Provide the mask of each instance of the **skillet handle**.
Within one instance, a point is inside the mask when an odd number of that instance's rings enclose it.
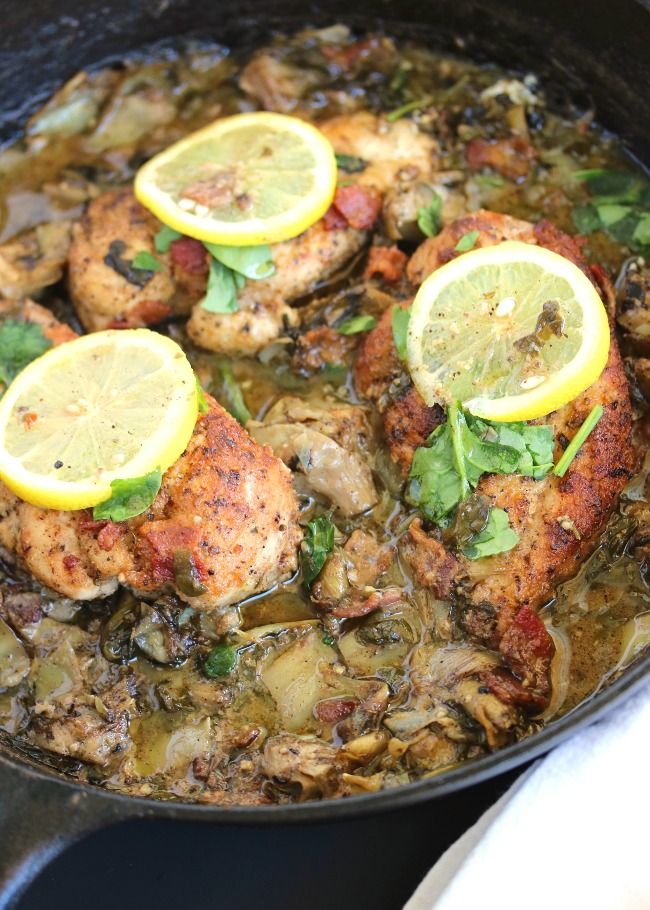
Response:
[[[70,844],[91,831],[109,824],[141,815],[136,808],[129,807],[129,801],[112,798],[109,794],[49,777],[10,755],[0,751],[0,910],[10,910],[25,889],[50,860],[54,858]]]

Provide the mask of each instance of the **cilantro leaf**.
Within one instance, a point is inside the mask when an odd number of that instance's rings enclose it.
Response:
[[[479,230],[474,230],[464,234],[459,240],[455,247],[456,252],[467,252],[473,248],[479,236]]]
[[[334,548],[334,540],[335,526],[327,516],[320,516],[310,521],[306,527],[305,536],[301,544],[301,565],[303,580],[309,585],[319,574],[324,565],[327,558]]]
[[[124,521],[141,514],[152,504],[161,486],[162,474],[160,468],[140,477],[123,480],[115,480],[111,482],[111,497],[93,508],[93,520],[110,520],[116,522]]]
[[[269,277],[275,273],[275,267],[270,246],[266,245],[236,247],[205,242],[204,245],[213,257],[229,269],[252,280],[261,280]]]
[[[163,225],[160,230],[156,233],[154,240],[155,249],[159,253],[164,253],[168,252],[172,242],[182,237],[182,234],[167,225]]]
[[[210,264],[206,293],[201,302],[201,307],[209,312],[221,314],[236,312],[238,308],[237,299],[237,286],[231,270],[214,258]]]
[[[238,654],[235,648],[229,645],[221,644],[213,648],[208,655],[203,665],[203,670],[206,675],[211,678],[217,678],[229,675],[236,668]]]
[[[364,159],[358,156],[338,153],[335,155],[337,166],[339,169],[347,173],[356,173],[361,172],[366,169],[368,162]]]
[[[492,507],[490,511],[487,523],[482,531],[472,539],[468,545],[462,548],[463,554],[468,558],[473,560],[490,556],[509,551],[516,546],[519,540],[518,535],[510,525],[507,513],[502,509]]]
[[[352,335],[370,331],[376,326],[376,319],[372,316],[368,314],[362,314],[345,320],[338,325],[337,330],[341,335]]]
[[[438,193],[434,193],[433,197],[429,205],[421,208],[418,212],[417,223],[422,233],[429,237],[435,236],[440,231],[441,223],[442,199]]]
[[[394,305],[391,315],[391,322],[393,339],[399,358],[404,361],[406,358],[406,353],[407,333],[410,316],[410,308],[405,308]]]
[[[163,266],[149,251],[138,251],[135,255],[132,261],[132,267],[138,269],[156,272],[163,270]]]
[[[51,347],[52,343],[44,334],[41,327],[35,323],[20,322],[13,320],[5,320],[0,327],[0,383],[8,385],[21,370]]]

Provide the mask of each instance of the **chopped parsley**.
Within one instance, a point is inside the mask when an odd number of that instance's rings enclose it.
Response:
[[[359,173],[366,169],[368,162],[364,159],[358,156],[338,153],[335,155],[337,166],[338,168],[346,173]]]
[[[154,240],[155,249],[159,253],[164,253],[168,252],[172,242],[184,236],[181,233],[164,224],[156,234]]]

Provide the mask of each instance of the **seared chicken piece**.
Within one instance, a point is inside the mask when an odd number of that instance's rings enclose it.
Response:
[[[603,405],[605,413],[562,479],[551,475],[540,481],[514,475],[485,475],[476,489],[495,505],[506,510],[520,540],[516,547],[507,553],[475,561],[449,553],[440,541],[427,537],[417,521],[403,540],[404,555],[413,568],[418,582],[432,588],[439,597],[459,596],[463,604],[459,619],[475,637],[501,649],[524,685],[536,690],[538,702],[548,688],[543,679],[552,653],[552,643],[533,611],[551,597],[558,583],[572,576],[594,547],[636,465],[631,440],[631,409],[628,388],[616,341],[612,336],[608,363],[601,377],[582,395],[544,420],[554,426],[557,459],[596,403]],[[406,474],[413,453],[443,417],[433,408],[427,408],[403,371],[393,345],[388,315],[364,340],[354,374],[358,391],[382,408],[390,452]],[[574,261],[597,285],[610,309],[612,288],[600,268],[590,269],[576,241],[544,222],[534,226],[507,216],[482,211],[462,219],[423,243],[409,262],[408,275],[415,284],[456,254],[454,246],[467,230],[480,230],[477,246],[491,245],[507,238],[542,244]],[[525,692],[510,692],[514,701],[525,701]],[[521,642],[533,643],[523,658],[515,656],[525,650]],[[505,693],[506,685],[493,679],[495,689]]]
[[[297,548],[301,538],[296,498],[291,485],[291,474],[268,447],[258,445],[221,406],[209,398],[209,411],[198,419],[194,433],[182,457],[165,473],[159,495],[145,515],[124,523],[94,522],[87,511],[67,512],[37,508],[18,499],[0,482],[0,546],[44,585],[65,596],[83,601],[110,595],[121,582],[139,592],[154,593],[170,590],[199,610],[216,610],[263,590],[290,576],[297,566]],[[42,308],[28,302],[26,312],[44,319]],[[60,325],[49,330],[62,333]]]
[[[378,499],[370,469],[367,463],[368,449],[371,432],[362,409],[348,405],[340,405],[330,408],[319,406],[295,397],[284,397],[272,407],[262,423],[250,421],[247,428],[259,443],[269,445],[284,462],[304,474],[310,488],[328,499],[345,515],[356,515],[374,506]]]
[[[187,326],[189,335],[196,344],[206,349],[233,354],[254,355],[288,328],[298,323],[297,313],[288,304],[309,293],[318,283],[344,266],[363,247],[367,233],[349,228],[326,229],[322,219],[296,238],[273,245],[272,250],[276,271],[270,278],[257,281],[247,280],[237,299],[239,309],[236,313],[218,314],[212,313],[196,305]]]
[[[350,175],[351,179],[367,187],[373,187],[381,192],[386,192],[399,181],[431,180],[437,165],[437,144],[433,138],[419,130],[416,123],[408,118],[391,123],[367,111],[343,115],[318,123],[319,128],[330,141],[337,153],[358,157],[369,163],[362,172]]]
[[[70,243],[71,222],[63,221],[41,225],[0,247],[0,296],[16,300],[35,294],[40,290],[58,282],[62,277]]]
[[[172,313],[175,287],[169,264],[169,256],[155,253],[154,236],[160,225],[154,217],[138,203],[131,190],[125,188],[104,193],[91,201],[82,219],[74,225],[69,258],[68,280],[71,297],[83,325],[88,332],[117,327],[137,327],[159,321]],[[162,269],[156,272],[132,268],[132,261],[138,252],[149,252],[161,263]]]

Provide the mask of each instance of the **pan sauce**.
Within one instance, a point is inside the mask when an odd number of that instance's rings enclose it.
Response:
[[[400,597],[364,617],[339,620],[318,610],[300,576],[213,619],[168,597],[148,606],[124,590],[108,600],[80,604],[42,590],[7,559],[3,569],[0,635],[0,728],[75,776],[134,794],[222,803],[249,803],[346,795],[400,785],[534,732],[613,679],[650,640],[650,596],[645,575],[645,472],[633,481],[594,554],[541,612],[555,643],[550,704],[540,716],[517,712],[514,726],[478,720],[487,691],[460,692],[494,656],[470,640],[458,622],[458,609],[414,584],[398,543],[414,514],[400,499],[401,481],[383,445],[376,416],[368,413],[374,431],[367,457],[380,495],[379,504],[360,517],[344,517],[296,477],[304,524],[320,514],[332,515],[337,528],[337,547],[319,581],[335,590],[343,572],[361,575],[373,559],[383,568],[368,584],[400,591]],[[480,207],[535,221],[542,215],[567,233],[576,233],[575,210],[591,202],[585,183],[574,174],[593,169],[633,171],[616,139],[594,124],[592,111],[574,108],[566,97],[548,98],[533,75],[516,75],[382,37],[356,38],[337,25],[329,30],[275,38],[270,54],[249,60],[218,46],[189,46],[76,77],[27,123],[24,139],[0,153],[0,292],[12,283],[11,267],[25,270],[24,290],[78,329],[63,280],[69,225],[100,190],[129,183],[140,163],[186,133],[220,116],[264,106],[319,119],[363,109],[387,114],[392,123],[409,116],[441,146],[436,184],[446,221]],[[338,364],[296,356],[296,332],[266,349],[257,359],[217,357],[190,344],[181,320],[160,327],[184,346],[205,388],[241,418],[241,404],[259,420],[281,396],[298,396],[318,407],[358,403],[351,372],[358,335],[342,341]],[[363,256],[301,300],[301,332],[322,324],[333,326],[359,311],[379,317],[391,288],[363,276]],[[485,137],[515,139],[521,152],[512,167],[469,167],[467,143]],[[427,711],[418,704],[411,677],[435,651],[455,665],[432,683],[447,695]],[[590,234],[585,252],[615,275],[635,250],[602,229]],[[382,226],[410,254],[417,232],[395,205]],[[629,359],[637,410],[636,436],[644,449],[646,425],[642,370]],[[230,650],[218,675],[206,674],[206,659],[222,644]],[[11,249],[21,235],[35,238],[30,262]],[[635,356],[635,331],[629,331],[623,352]],[[18,685],[8,668],[28,668]]]

